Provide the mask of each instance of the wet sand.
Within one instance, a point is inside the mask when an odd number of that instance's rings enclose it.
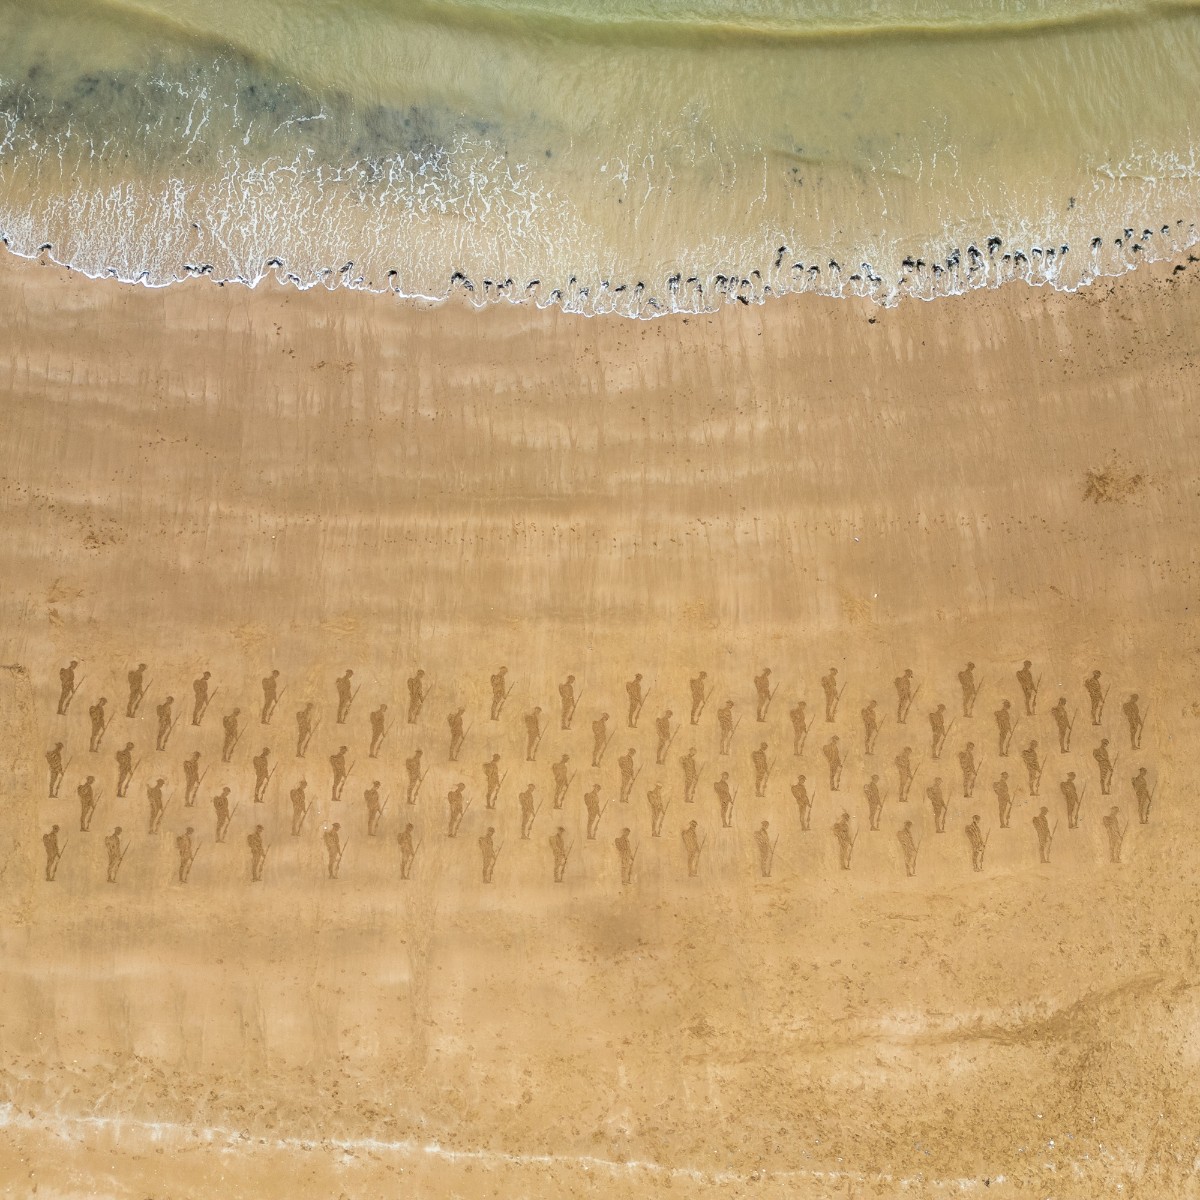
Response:
[[[1195,352],[1200,265],[1151,267],[1073,296],[1022,286],[889,310],[810,297],[646,324],[519,307],[418,309],[367,296],[189,284],[159,292],[88,281],[49,265],[0,261],[0,400],[3,404],[0,738],[12,766],[0,782],[1,1190],[42,1196],[705,1195],[1190,1195],[1196,1188],[1194,829],[1190,811],[1200,706],[1194,541],[1200,494]],[[368,711],[404,712],[405,680],[419,664],[437,686],[416,726],[398,721],[377,761],[367,759]],[[165,752],[155,753],[155,706],[169,690],[185,715],[201,670],[219,689],[199,729],[184,716]],[[1023,709],[1015,671],[1027,657],[1044,682],[1003,760],[992,715],[1003,697]],[[145,784],[159,774],[177,791],[158,834],[147,833]],[[327,880],[320,829],[335,819],[351,834],[338,881]],[[106,789],[90,833],[79,833],[75,790],[86,770]],[[226,845],[214,845],[211,794],[227,783],[240,803]],[[1079,828],[1068,831],[1058,784],[1069,768],[1089,783]],[[1029,796],[1019,750],[1032,735],[1050,755],[1039,800]],[[483,809],[481,763],[495,750],[510,771],[495,814]],[[181,761],[196,749],[210,768],[194,810],[181,808]],[[118,714],[100,752],[89,755],[87,707],[104,693]],[[433,766],[416,805],[403,804],[404,758],[421,745]],[[924,761],[907,805],[896,802],[893,757],[904,744]],[[391,796],[377,839],[365,836],[362,791],[377,776]],[[1061,694],[1080,713],[1070,754],[1059,754],[1049,708]],[[187,821],[204,841],[187,885],[178,884],[174,839]],[[399,881],[396,832],[410,818],[424,840],[410,881]],[[311,699],[324,719],[304,760],[295,759],[295,709]],[[70,837],[54,884],[44,882],[41,836],[53,821]],[[566,752],[580,771],[561,811],[550,807],[550,764]],[[446,791],[461,778],[474,802],[456,839],[445,837]],[[114,751],[135,741],[140,768],[125,800],[113,798]],[[103,839],[119,821],[131,848],[116,885],[106,884]],[[259,679],[276,667],[287,690],[269,727],[258,724]],[[492,885],[482,884],[476,839],[492,823],[505,843]],[[262,884],[250,884],[246,838],[256,820],[273,847]],[[262,805],[253,804],[251,756],[268,745],[280,764]],[[722,768],[740,788],[732,829],[721,828],[711,782]],[[617,801],[618,755],[632,745],[645,765],[628,806]],[[520,840],[517,791],[531,781],[546,800],[529,841]],[[362,688],[345,727],[336,726],[334,678],[350,666]],[[872,771],[892,787],[878,833],[869,831],[863,789]],[[1094,668],[1113,686],[1100,727],[1090,725],[1083,679]],[[488,720],[489,675],[504,662],[516,686],[499,722]],[[1100,799],[1093,750],[1104,735],[1119,754],[1110,801]],[[1000,829],[991,785],[1003,765],[1018,785],[1010,829]],[[46,798],[44,751],[60,739],[70,760],[58,800]],[[679,830],[694,816],[707,838],[698,876],[688,878]],[[559,729],[556,686],[571,671],[583,693],[572,730]],[[698,726],[688,725],[689,679],[703,668],[717,689]],[[926,713],[939,701],[958,717],[935,767]],[[633,883],[623,887],[612,841],[625,824],[640,847]],[[663,766],[655,765],[654,720],[668,707],[683,725]],[[800,770],[817,786],[810,831],[801,830],[789,788]],[[1129,776],[1143,765],[1158,784],[1148,825],[1140,825]],[[55,715],[59,667],[78,658],[80,690],[66,718]],[[294,839],[288,791],[303,774],[318,805]],[[449,708],[465,705],[469,731],[459,764],[445,761]],[[588,842],[581,795],[595,781],[614,803]],[[977,812],[990,835],[984,872],[973,872],[963,825]],[[525,763],[523,717],[537,703],[549,725],[535,764]],[[638,671],[651,689],[637,730],[626,729],[625,683]],[[676,758],[693,744],[707,771],[686,807]],[[341,802],[331,800],[328,757],[344,743],[355,765]],[[923,688],[900,728],[892,679],[909,665]],[[1043,803],[1059,826],[1049,864],[1040,864],[1032,817]],[[651,838],[645,788],[658,781],[672,801],[661,838]],[[780,839],[770,879],[760,875],[753,834],[764,818]],[[819,720],[797,758],[787,711],[802,697]],[[974,797],[963,798],[956,754],[970,738],[982,763]],[[907,879],[895,831],[910,818],[921,838],[917,877]],[[221,718],[238,705],[246,727],[231,764],[221,763]],[[847,687],[835,721],[825,722],[820,678],[834,664]],[[1120,705],[1136,691],[1148,718],[1140,750],[1131,747]],[[558,886],[547,838],[560,823],[577,847]],[[973,717],[962,716],[957,672],[971,659],[982,687]],[[717,706],[729,697],[741,719],[727,758],[718,752]],[[844,806],[860,836],[846,872],[831,827]],[[861,708],[873,697],[885,718],[873,757],[863,754]],[[749,754],[765,739],[778,769],[757,799]],[[923,791],[939,771],[952,804],[939,835]],[[125,671],[148,663],[145,705],[127,719]],[[836,731],[848,760],[835,796],[820,749]],[[616,740],[593,771],[591,720],[607,710]],[[1116,865],[1100,820],[1111,802],[1129,828]],[[769,665],[781,691],[758,724],[754,676]]]

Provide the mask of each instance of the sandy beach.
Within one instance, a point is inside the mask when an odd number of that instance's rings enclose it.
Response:
[[[159,290],[89,280],[50,264],[1,259],[0,742],[12,765],[0,778],[0,1192],[43,1197],[490,1196],[1171,1196],[1196,1194],[1198,981],[1193,757],[1200,726],[1195,535],[1200,509],[1200,411],[1195,404],[1200,263],[1154,264],[1072,295],[1020,285],[894,308],[805,296],[656,321],[589,319],[522,305],[417,307],[370,295],[189,283]],[[206,772],[193,809],[184,804],[183,758],[199,750]],[[421,667],[432,689],[415,722],[406,721],[406,681]],[[420,747],[429,773],[414,804],[405,803],[405,760]],[[89,773],[105,792],[85,833],[76,790]],[[226,786],[236,807],[224,843],[216,843],[212,798]],[[252,882],[247,837],[259,823],[270,848],[261,882]],[[104,839],[119,823],[129,852],[109,884]],[[1071,770],[1088,785],[1072,828],[1060,786]],[[290,792],[303,777],[315,807],[295,837]],[[89,709],[103,695],[113,726],[92,754]],[[369,836],[363,791],[378,779],[388,807]],[[48,797],[46,752],[61,741],[65,770],[57,798]],[[48,883],[42,836],[55,823],[67,844]],[[200,848],[184,884],[175,839],[190,824]],[[146,788],[162,777],[171,800],[152,834]],[[322,835],[337,820],[346,849],[331,880]],[[471,805],[450,838],[447,794],[461,780]],[[478,840],[490,825],[503,847],[485,884]],[[421,847],[403,880],[397,836],[411,821]],[[311,701],[319,722],[299,759],[295,713]],[[507,774],[489,810],[483,763],[497,753]],[[627,826],[638,851],[628,884],[613,840]],[[266,748],[276,768],[257,804],[252,758]],[[119,799],[115,753],[131,741],[136,770]],[[902,723],[894,680],[909,667],[918,690]],[[157,708],[169,694],[180,719],[160,751]],[[692,724],[690,682],[703,670],[712,700]],[[1045,763],[1038,797],[1021,754],[1033,738]],[[737,793],[727,828],[713,787],[723,770]],[[1033,819],[1044,804],[1056,833],[1045,863]],[[276,669],[283,692],[265,724],[261,680]],[[561,825],[572,852],[557,883],[550,838]],[[193,725],[193,682],[208,671],[211,705]],[[74,659],[78,692],[62,715],[59,671]],[[352,769],[336,799],[329,760],[344,745]],[[917,770],[902,802],[895,759],[907,745]],[[527,839],[517,794],[532,783],[539,808]],[[605,809],[591,840],[584,794],[598,783]],[[1050,709],[1062,696],[1074,724],[1065,752]],[[573,781],[556,808],[552,767],[566,753]],[[690,799],[678,759],[693,747],[702,770]],[[565,729],[558,688],[571,674],[579,708]],[[1095,723],[1084,681],[1097,669],[1107,697]],[[694,876],[681,834],[693,818],[703,841]],[[448,714],[462,709],[466,740],[450,762]],[[976,813],[987,843],[977,871],[965,827]],[[1016,675],[1025,659],[1040,682],[1031,713]],[[336,680],[350,668],[356,690],[341,725]],[[898,833],[908,820],[920,849],[910,877]],[[942,833],[926,790],[938,778],[949,806]],[[619,757],[634,749],[639,773],[624,801]],[[384,704],[387,736],[372,759],[370,714]],[[504,665],[509,698],[494,721],[492,675]],[[854,842],[848,868],[833,826],[845,810]],[[1007,699],[1016,722],[1006,754],[995,714]],[[605,712],[612,741],[597,765],[593,723]],[[631,728],[627,685],[640,673],[644,707]],[[1131,779],[1144,766],[1154,802],[1142,813]],[[814,723],[799,748],[791,714],[800,700]],[[126,673],[144,662],[144,698],[132,704]],[[876,831],[866,791],[874,773],[884,796]],[[1114,805],[1124,836],[1116,855],[1103,819]],[[225,763],[224,721],[237,708],[238,738]],[[775,689],[765,713],[755,680],[767,666]],[[803,773],[813,796],[805,819],[792,787]],[[1123,707],[1135,692],[1144,724],[1133,735]],[[649,789],[670,803],[656,838]],[[733,728],[725,754],[718,710],[730,700]],[[947,730],[939,746],[928,715],[942,703]],[[830,715],[822,680],[834,666],[838,699]],[[1111,790],[1093,755],[1108,738]],[[770,874],[754,834],[769,821]],[[1010,821],[993,786],[1010,775]]]

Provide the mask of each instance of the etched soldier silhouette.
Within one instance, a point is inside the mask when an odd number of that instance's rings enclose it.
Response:
[[[407,679],[406,684],[409,699],[406,717],[408,724],[415,724],[422,708],[426,695],[424,680],[425,673],[423,669],[418,669],[415,674]],[[401,878],[407,878],[403,873]]]
[[[327,877],[331,880],[337,879],[343,850],[340,834],[340,823],[334,822],[331,826],[323,835],[327,856]]]
[[[1072,725],[1067,707],[1067,701],[1065,697],[1059,697],[1057,703],[1051,708],[1050,712],[1055,722],[1058,736],[1060,753],[1069,753]]]
[[[60,688],[60,696],[58,701],[57,710],[57,715],[65,715],[76,690],[75,671],[79,664],[77,660],[71,660],[68,666],[59,670]]]
[[[268,747],[263,747],[259,755],[253,757],[252,763],[255,774],[254,803],[264,803],[265,794],[272,772],[270,765],[270,751]]]
[[[895,758],[894,763],[898,773],[898,801],[904,803],[908,801],[909,792],[916,773],[911,761],[911,748],[906,745]]]
[[[805,701],[801,700],[788,711],[793,730],[793,753],[795,757],[802,754],[804,742],[809,728]]]
[[[465,799],[465,784],[461,782],[447,793],[447,801],[449,811],[447,837],[455,838],[466,812],[467,803]]]
[[[232,755],[240,736],[240,708],[235,708],[222,719],[224,737],[222,755],[222,761],[227,763],[231,761]]]
[[[696,677],[690,679],[689,683],[691,699],[690,721],[691,725],[697,725],[708,698],[707,691],[707,672],[701,670]]]
[[[773,863],[774,849],[769,830],[769,821],[763,820],[755,835],[755,840],[760,862],[760,875],[765,878],[770,878]]]
[[[297,732],[296,757],[303,758],[311,738],[315,730],[313,718],[314,706],[313,702],[307,702],[303,708],[297,711],[296,716]]]
[[[652,837],[659,837],[667,810],[667,803],[663,798],[661,785],[657,784],[647,791],[647,800],[651,815],[651,829]]]
[[[58,840],[59,826],[55,823],[49,831],[42,837],[46,857],[45,874],[45,880],[52,883],[55,879],[63,848],[60,848]],[[60,712],[64,711],[60,706]]]
[[[549,840],[552,851],[554,863],[554,883],[562,883],[570,852],[570,848],[567,844],[565,836],[566,832],[565,827],[559,826]]]
[[[771,685],[771,668],[765,666],[760,673],[754,679],[757,700],[756,709],[756,722],[763,723],[766,719],[766,715],[773,697]]]
[[[696,762],[696,752],[694,747],[690,747],[686,754],[680,757],[679,762],[684,776],[684,793],[683,797],[685,803],[692,803],[699,780],[699,769]]]
[[[765,796],[765,791],[771,769],[771,765],[768,759],[768,743],[762,741],[757,750],[752,752],[751,757],[755,778],[755,796],[761,798]]]
[[[698,822],[694,819],[680,832],[686,852],[688,877],[695,877],[698,873],[700,858],[703,845],[698,830]]]
[[[485,807],[490,810],[495,808],[502,781],[500,766],[501,757],[498,753],[494,753],[491,758],[483,763],[482,767],[485,777]]]
[[[848,812],[843,811],[840,817],[834,824],[833,829],[839,848],[839,860],[841,869],[850,870],[854,841],[850,828],[850,818]]]
[[[98,803],[98,797],[93,789],[94,777],[89,774],[77,788],[77,795],[80,801],[81,810],[80,827],[80,832],[88,832],[93,814]]]
[[[193,726],[199,726],[209,703],[209,681],[211,677],[211,672],[205,670],[200,677],[193,681],[194,704],[191,722]]]
[[[492,695],[490,717],[491,721],[498,721],[500,714],[508,695],[507,676],[507,666],[502,666],[490,676],[490,683]]]
[[[1069,829],[1077,828],[1082,798],[1075,782],[1076,775],[1074,771],[1068,771],[1067,775],[1060,785],[1060,790],[1064,798]]]
[[[216,817],[215,841],[219,844],[224,842],[226,833],[231,820],[231,816],[229,799],[230,795],[230,787],[224,787],[222,791],[213,797],[212,802]]]
[[[945,703],[939,703],[934,711],[929,713],[929,719],[931,730],[931,756],[936,759],[940,757],[941,750],[945,742],[948,732],[945,716]]]
[[[484,834],[478,840],[482,862],[482,882],[486,884],[493,882],[493,877],[496,860],[498,856],[498,850],[494,843],[495,827],[489,826]]]
[[[353,669],[347,668],[344,673],[335,679],[335,688],[337,696],[337,705],[336,724],[345,724],[349,714],[356,691],[353,685]]]
[[[183,768],[185,779],[185,791],[184,798],[185,806],[190,807],[194,806],[196,797],[202,776],[199,765],[201,756],[199,751],[194,751],[192,755],[184,759]]]
[[[1033,798],[1038,796],[1043,767],[1038,757],[1038,744],[1036,740],[1031,740],[1027,746],[1021,753],[1022,760],[1027,769],[1029,793]]]
[[[617,851],[620,864],[622,884],[630,884],[632,880],[632,875],[636,854],[630,843],[630,835],[631,831],[628,827],[624,827],[619,835],[614,841],[614,845]]]
[[[979,824],[980,817],[976,814],[965,828],[965,832],[970,845],[973,871],[982,872],[986,845],[986,841]]]
[[[729,773],[726,771],[721,773],[720,779],[714,783],[714,791],[718,798],[721,823],[723,828],[732,828],[732,821],[735,799],[729,784]]]
[[[958,678],[962,694],[962,706],[963,716],[968,718],[973,716],[974,705],[979,689],[974,676],[975,666],[974,662],[968,662],[963,670],[958,673]]]
[[[597,782],[584,796],[584,801],[587,814],[587,840],[594,840],[597,832],[602,810],[600,799],[600,786]]]
[[[58,741],[52,748],[45,753],[45,758],[49,768],[49,777],[48,798],[57,798],[59,787],[65,774],[65,770],[62,757],[63,743]]]
[[[551,769],[554,785],[553,799],[552,803],[555,809],[562,809],[572,777],[569,768],[570,756],[564,753],[556,763],[552,764]]]
[[[115,753],[118,771],[116,787],[116,796],[124,798],[134,770],[133,756],[134,744],[130,741]]]
[[[173,696],[168,695],[163,702],[156,706],[157,727],[156,748],[159,752],[165,750],[167,741],[171,732],[173,724]]]
[[[978,772],[978,768],[974,756],[974,743],[969,741],[958,754],[958,759],[961,773],[964,799],[972,796]]]
[[[870,831],[878,831],[883,808],[883,799],[879,783],[879,778],[878,774],[872,774],[869,781],[864,787],[864,794],[868,803],[869,827]]]
[[[918,847],[912,832],[912,820],[905,820],[903,827],[897,832],[897,838],[902,848],[905,863],[906,875],[913,878],[916,874]]]
[[[1103,824],[1108,836],[1111,862],[1117,864],[1121,863],[1121,854],[1125,831],[1121,826],[1119,818],[1119,807],[1114,805],[1103,819]]]
[[[418,747],[412,756],[406,758],[405,763],[407,778],[406,803],[410,805],[415,804],[416,796],[422,781],[422,751]]]
[[[877,714],[877,701],[872,698],[860,713],[864,730],[864,753],[868,755],[873,754],[875,742],[878,735],[880,724]]]
[[[1109,795],[1115,763],[1109,756],[1108,748],[1109,738],[1102,738],[1099,746],[1091,753],[1097,763],[1099,771],[1101,795]]]
[[[465,737],[463,718],[465,713],[465,707],[460,707],[447,715],[447,722],[449,729],[449,744],[448,753],[449,761],[456,761],[461,750]]]
[[[386,717],[388,707],[386,703],[381,703],[378,708],[369,714],[371,733],[369,748],[369,758],[377,757],[387,732]]]
[[[1094,670],[1084,681],[1084,686],[1089,698],[1091,714],[1091,722],[1093,726],[1101,725],[1106,692],[1101,683],[1101,671]]]
[[[145,675],[147,668],[146,663],[139,663],[137,667],[127,672],[128,694],[126,717],[134,717],[144,695]]]
[[[280,673],[278,669],[272,669],[271,674],[261,679],[263,698],[260,715],[260,724],[268,724],[277,704],[279,696],[279,689],[278,682]]]
[[[942,780],[939,775],[925,790],[926,797],[930,803],[934,814],[935,832],[940,833],[944,832],[945,822],[948,810],[948,805],[944,793]]]
[[[106,713],[107,699],[102,696],[88,709],[91,728],[89,747],[90,752],[97,752],[107,726]]]
[[[342,790],[349,774],[347,763],[348,748],[343,744],[334,754],[330,755],[329,760],[332,771],[331,792],[331,802],[340,802]]]
[[[542,737],[541,710],[540,706],[535,706],[529,713],[525,714],[524,720],[526,731],[526,762],[536,761],[536,753]]]
[[[790,789],[797,805],[801,831],[808,831],[810,826],[812,799],[807,789],[805,775],[800,775]]]
[[[913,685],[913,672],[911,668],[906,668],[902,674],[893,680],[897,695],[897,703],[896,718],[898,724],[905,724],[908,713],[914,698]]]
[[[157,832],[165,809],[163,797],[163,788],[166,780],[160,777],[153,783],[147,785],[147,795],[149,803],[149,819],[148,832],[152,834]]]
[[[416,851],[413,839],[414,826],[410,821],[398,835],[397,840],[400,850],[400,878],[408,881]]]
[[[995,711],[994,715],[997,727],[998,737],[998,752],[1001,757],[1007,757],[1013,734],[1015,730],[1015,723],[1012,715],[1011,701],[1006,698],[1002,701],[1000,709]]]
[[[840,698],[838,679],[838,668],[831,666],[828,673],[820,679],[825,698],[826,712],[826,722],[834,722]]]
[[[292,817],[291,832],[292,836],[299,836],[306,816],[310,806],[306,791],[307,785],[306,780],[301,779],[297,785],[289,791],[289,796],[292,807]]]
[[[1131,783],[1137,801],[1139,821],[1143,825],[1148,824],[1150,810],[1153,799],[1153,794],[1148,781],[1146,767],[1141,767],[1132,778]]]
[[[1133,693],[1122,706],[1122,711],[1128,726],[1131,748],[1135,750],[1140,749],[1142,731],[1144,724],[1144,718],[1140,710],[1139,697],[1138,693]]]
[[[264,826],[257,823],[253,832],[247,836],[247,844],[250,851],[251,861],[251,882],[261,881],[266,857],[266,849],[263,838]]]
[[[383,810],[383,804],[380,792],[381,783],[377,780],[373,780],[370,788],[364,790],[364,801],[367,813],[367,835],[372,837],[376,835]]]
[[[1031,669],[1032,665],[1031,660],[1024,660],[1022,667],[1016,672],[1016,677],[1023,694],[1025,706],[1025,715],[1030,716],[1035,715],[1038,686],[1034,679]]]
[[[619,757],[618,762],[620,777],[620,785],[619,800],[623,803],[627,802],[632,791],[633,786],[639,772],[635,767],[636,750],[630,747],[625,754]]]
[[[656,764],[661,765],[665,762],[667,752],[673,740],[674,736],[671,726],[671,720],[673,716],[673,711],[668,709],[655,721],[657,740]]]
[[[609,719],[609,714],[605,712],[598,718],[592,722],[593,742],[592,767],[598,767],[607,745],[608,740],[607,723]]]
[[[176,846],[179,857],[178,881],[182,884],[187,883],[193,863],[199,847],[193,841],[194,828],[188,826],[184,834],[176,836]]]
[[[1037,834],[1040,862],[1044,864],[1049,863],[1049,853],[1053,838],[1047,817],[1048,807],[1042,806],[1039,812],[1032,820]]]
[[[735,723],[733,715],[734,701],[728,700],[718,708],[717,715],[719,731],[719,754],[728,755],[735,728]]]
[[[628,699],[627,723],[629,728],[635,728],[645,698],[642,687],[642,673],[636,673],[633,679],[627,682],[625,686]]]
[[[576,704],[574,687],[575,675],[570,674],[563,683],[558,686],[558,690],[560,698],[560,729],[565,730],[570,730]]]
[[[822,752],[827,761],[829,772],[829,784],[831,792],[839,790],[841,776],[844,765],[838,735],[834,734],[828,743],[823,747]]]
[[[1009,828],[1010,819],[1013,800],[1007,771],[1002,771],[999,778],[992,786],[997,799],[999,826],[1003,829]]]
[[[518,795],[521,817],[521,837],[524,841],[529,839],[535,817],[537,812],[534,799],[535,787],[531,782]]]

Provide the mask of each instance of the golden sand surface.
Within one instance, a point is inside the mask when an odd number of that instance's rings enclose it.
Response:
[[[0,579],[0,915],[0,1190],[57,1197],[700,1196],[1177,1196],[1197,1193],[1195,748],[1200,725],[1198,598],[1200,267],[1152,267],[1072,296],[1021,286],[888,310],[809,297],[643,324],[510,306],[417,308],[370,296],[187,284],[159,291],[86,280],[47,264],[0,262]],[[918,690],[902,724],[893,680],[908,667]],[[421,667],[429,695],[410,724],[406,681]],[[408,805],[405,762],[420,747],[427,776]],[[197,751],[205,774],[189,808],[182,762]],[[90,774],[101,796],[84,832],[78,789]],[[483,766],[496,753],[505,781],[489,810]],[[1075,723],[1064,753],[1051,709],[1061,695]],[[1074,828],[1060,786],[1072,769],[1083,791]],[[60,741],[65,774],[51,799],[45,754]],[[42,836],[56,823],[62,853],[48,882]],[[895,760],[908,745],[916,776],[901,802]],[[1107,698],[1095,724],[1084,681],[1097,669]],[[385,808],[370,835],[364,793],[378,779]],[[1030,714],[1016,673],[1026,658],[1040,686]],[[1006,757],[995,714],[1007,699],[1017,720]],[[298,758],[296,712],[311,702],[314,733]],[[710,701],[692,724],[690,683],[703,670]],[[1045,804],[1054,838],[1043,863],[1033,819]],[[77,692],[60,715],[60,670],[74,659]],[[259,824],[268,854],[257,882],[247,839]],[[262,680],[278,670],[278,707],[264,724]],[[976,871],[966,826],[977,813],[987,846]],[[153,833],[147,788],[162,778],[166,809]],[[571,674],[578,708],[565,729],[558,687]],[[736,794],[727,827],[714,786],[723,770]],[[627,686],[640,672],[645,706],[631,729]],[[491,826],[499,852],[486,883],[479,840]],[[553,765],[567,754],[571,783],[555,808]],[[465,812],[450,837],[448,793],[462,781]],[[193,683],[208,671],[209,705],[194,725]],[[297,835],[291,793],[304,778],[310,805]],[[119,799],[117,754],[129,744],[134,777]],[[212,800],[227,786],[232,813],[224,842]],[[616,839],[626,826],[636,852],[625,883]],[[190,825],[195,853],[183,883],[177,839]],[[461,709],[465,739],[451,762],[448,715]],[[411,822],[416,853],[405,880],[398,837]],[[342,855],[332,879],[324,836],[337,821]],[[767,666],[775,689],[760,722],[756,679]],[[339,725],[337,680],[350,668],[353,700]],[[590,840],[585,794],[600,785],[601,818]],[[918,854],[910,877],[898,833],[909,820]],[[689,800],[680,758],[694,747],[699,779]],[[112,883],[105,840],[119,824],[121,861]],[[385,739],[371,758],[371,714],[384,704]],[[253,760],[265,747],[271,767],[258,804]],[[938,777],[948,807],[942,833],[928,792]],[[1023,753],[1033,739],[1043,774],[1037,796]],[[493,675],[504,665],[506,702],[492,721]],[[1132,779],[1143,766],[1154,798],[1141,812]],[[558,883],[551,837],[561,825],[568,854]],[[1107,796],[1095,754],[1105,737],[1113,767]],[[338,795],[330,759],[344,745],[349,773]],[[532,783],[535,818],[525,839],[520,794]],[[700,850],[691,875],[683,832],[694,819]],[[935,747],[929,714],[945,704],[945,744]],[[636,776],[624,801],[620,759],[633,749]],[[130,707],[128,673],[142,663],[144,696]],[[863,711],[873,699],[880,719],[869,754]],[[802,699],[812,726],[798,742],[791,714]],[[994,788],[1002,770],[1012,786],[1009,822]],[[877,831],[866,795],[874,773],[882,793]],[[829,712],[822,680],[835,665],[839,702]],[[96,752],[89,708],[108,700]],[[769,774],[758,788],[753,754],[764,742]],[[833,826],[847,812],[849,867]],[[598,767],[593,721],[609,716]],[[157,708],[173,697],[164,750]]]

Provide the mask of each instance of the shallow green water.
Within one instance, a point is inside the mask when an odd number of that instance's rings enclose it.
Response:
[[[256,282],[269,270],[304,285],[342,283],[421,296],[523,297],[591,312],[655,313],[801,290],[932,296],[1022,276],[1064,287],[1193,245],[1200,216],[1196,122],[1200,112],[1200,5],[1178,4],[851,2],[828,0],[630,0],[586,4],[579,0],[45,0],[37,6],[0,0],[0,228],[12,248],[27,255],[50,243],[52,256],[87,272],[162,284],[198,271]]]

